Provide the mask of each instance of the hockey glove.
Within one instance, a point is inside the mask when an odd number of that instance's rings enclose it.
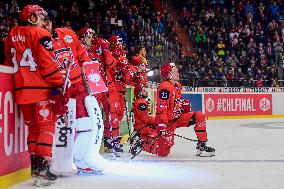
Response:
[[[51,104],[51,110],[58,115],[62,115],[68,111],[67,102],[68,104],[69,98],[69,94],[67,89],[67,91],[63,96],[61,90],[54,90],[56,91],[51,91],[49,94],[49,100]]]
[[[191,112],[191,104],[189,100],[184,100],[182,105],[183,111],[184,113]]]

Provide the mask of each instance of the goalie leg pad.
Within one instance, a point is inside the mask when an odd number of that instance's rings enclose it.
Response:
[[[73,151],[74,141],[76,122],[77,122],[76,117],[76,100],[71,98],[70,97],[68,104],[67,103],[68,109],[68,111],[66,116],[59,116],[57,122],[56,121],[55,134],[53,139],[52,156],[52,163],[50,169],[53,173],[62,174],[69,173],[73,174],[77,172],[76,167],[74,167],[73,160]]]
[[[92,144],[93,137],[96,130],[93,125],[92,118],[88,117],[82,117],[77,120],[77,124],[76,131],[77,131],[73,154],[74,154],[74,159],[78,161],[82,161],[86,155],[88,146]]]
[[[103,124],[100,108],[94,96],[86,96],[85,102],[86,108],[90,117],[81,118],[81,121],[78,120],[78,134],[75,142],[74,149],[74,155],[75,163],[78,167],[81,165],[85,164],[85,167],[79,167],[82,168],[90,168],[96,170],[105,168],[106,161],[99,153],[101,143],[103,134]]]

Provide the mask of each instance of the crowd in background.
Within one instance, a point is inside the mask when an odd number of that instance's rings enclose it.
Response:
[[[0,2],[0,16],[1,26],[0,28],[3,34],[8,32],[11,27],[17,24],[17,15],[19,10],[27,3],[38,4],[46,9],[53,20],[55,27],[68,27],[78,32],[83,27],[93,28],[99,37],[108,38],[113,35],[119,35],[123,40],[127,53],[127,57],[129,58],[136,54],[136,48],[140,46],[145,46],[148,53],[149,65],[150,68],[159,66],[156,64],[169,61],[164,58],[170,56],[172,61],[178,61],[179,55],[175,50],[180,48],[172,45],[173,44],[180,45],[177,39],[176,34],[173,30],[173,19],[168,15],[165,16],[155,9],[152,0],[143,0],[139,1],[135,0],[107,0],[81,0],[79,1],[63,0],[54,1],[50,0],[32,0],[28,1],[20,0],[11,0],[13,1]],[[173,51],[171,51],[165,46],[170,45],[164,41],[171,42],[172,47]]]
[[[279,80],[283,80],[283,60],[284,19],[280,16],[284,6],[283,1],[274,0],[272,1],[258,1],[254,0],[238,1],[234,0],[230,1],[220,0],[205,1],[203,0],[197,1],[189,0],[185,1],[177,0],[172,2],[177,8],[180,7],[179,20],[188,32],[189,36],[192,38],[194,50],[192,57],[181,56],[181,64],[183,72],[183,81],[185,85],[206,86],[253,86],[257,87],[270,86],[276,87],[280,85]]]
[[[281,14],[282,1],[238,1],[214,0],[208,1],[202,0],[198,1],[190,0],[173,0],[173,4],[179,11],[179,24],[187,30],[193,44],[194,50],[190,57],[184,52],[180,52],[181,44],[178,40],[175,28],[175,19],[166,11],[162,13],[155,9],[152,0],[82,0],[78,1],[62,0],[30,0],[29,3],[38,4],[44,7],[53,18],[55,27],[69,27],[76,31],[84,27],[91,27],[96,31],[97,35],[106,38],[112,35],[119,35],[123,39],[128,59],[136,53],[136,48],[142,45],[146,47],[150,69],[168,61],[172,61],[180,64],[183,85],[198,86],[271,86],[276,87],[280,85],[279,80],[283,80],[283,45],[284,25]],[[1,63],[4,59],[3,40],[9,29],[17,24],[18,11],[28,2],[24,0],[0,1],[0,43]]]

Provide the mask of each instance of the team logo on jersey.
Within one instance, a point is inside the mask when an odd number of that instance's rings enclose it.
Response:
[[[145,111],[147,109],[147,105],[144,103],[140,103],[138,107],[140,109],[138,110]]]
[[[42,121],[48,121],[52,120],[52,117],[50,105],[48,101],[44,101],[40,102],[36,104],[37,116],[36,115],[37,121],[41,122]]]
[[[55,51],[54,52],[54,56],[59,68],[62,69],[68,68],[70,63],[71,65],[71,70],[75,68],[76,67],[76,63],[75,63],[73,54],[71,48],[61,48],[63,49],[59,49]]]
[[[39,112],[39,116],[40,114],[43,118],[43,120],[47,120],[47,118],[49,115],[49,110],[47,109],[41,109]]]
[[[99,74],[94,71],[94,69],[92,69],[90,74],[88,75],[88,79],[92,82],[96,84],[96,86],[100,86],[100,82],[99,84],[100,78],[101,78]]]
[[[68,43],[69,43],[73,42],[73,38],[69,35],[67,35],[64,37],[64,41]]]
[[[47,37],[44,37],[40,38],[40,43],[43,47],[44,46],[45,49],[49,51],[53,51],[53,47],[51,38],[46,36]]]
[[[163,100],[168,100],[170,95],[170,91],[166,89],[162,89],[159,93],[159,98]]]

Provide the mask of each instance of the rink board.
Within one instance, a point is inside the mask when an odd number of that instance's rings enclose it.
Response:
[[[12,75],[13,69],[4,66],[0,66],[0,80],[2,85],[0,85],[0,166],[0,189],[3,189],[30,178],[30,165],[29,156],[27,150],[26,140],[27,136],[27,128],[24,124],[22,115],[15,104],[12,85]],[[183,98],[191,100],[192,111],[201,111],[206,113],[210,110],[210,114],[209,119],[227,119],[250,118],[261,118],[284,117],[284,108],[283,104],[284,94],[282,89],[271,91],[270,92],[264,91],[256,92],[252,90],[241,92],[243,93],[229,92],[226,93],[226,90],[218,89],[218,94],[216,96],[216,90],[206,89],[214,92],[206,92],[202,89],[203,91],[183,91]],[[125,115],[121,123],[120,131],[123,136],[123,140],[126,141],[128,137],[129,130],[132,130],[133,121],[133,116],[131,116],[131,109],[134,98],[133,87],[128,87],[125,99],[127,108],[125,110]],[[151,110],[151,114],[155,116],[156,93],[156,89],[149,89],[149,95],[148,99]],[[221,99],[222,103],[225,102],[226,106],[220,108],[220,101],[219,104],[219,108],[213,110],[212,105],[217,108],[218,104],[218,95]],[[238,103],[243,103],[240,109],[236,108]],[[235,112],[235,116],[231,116],[230,112]],[[207,102],[210,97],[213,101]]]
[[[0,166],[0,189],[9,187],[10,186],[23,181],[30,177],[30,173],[29,169],[30,165],[29,156],[27,150],[27,138],[28,130],[23,121],[23,117],[18,107],[15,103],[14,95],[13,94],[12,75],[10,74],[13,71],[10,67],[0,66],[0,79],[1,83],[0,88]]]

